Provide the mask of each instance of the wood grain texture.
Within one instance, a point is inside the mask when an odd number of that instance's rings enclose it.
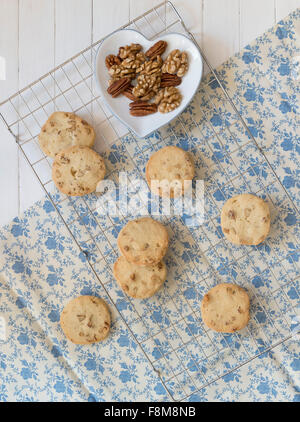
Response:
[[[173,0],[174,5],[183,19],[186,25],[193,34],[196,40],[202,48],[203,46],[203,12],[204,0],[199,0],[196,2],[192,1],[178,0]]]
[[[130,19],[134,19],[142,14],[146,11],[156,6],[163,2],[160,0],[144,0],[140,1],[134,0],[130,0],[129,4],[130,8]]]
[[[27,85],[52,69],[55,63],[54,10],[54,0],[23,0],[19,2],[19,84],[20,88]],[[19,212],[21,213],[39,199],[43,196],[43,191],[35,178],[31,170],[20,151],[19,158]]]
[[[240,46],[240,33],[239,4],[239,0],[204,0],[203,7],[203,49],[210,63],[213,67],[217,67],[229,57],[239,50]]]
[[[0,101],[3,100],[15,92],[18,85],[18,64],[18,52],[19,44],[18,40],[19,36],[18,19],[18,0],[1,0],[0,19],[0,55],[6,60],[6,81],[0,80]]]
[[[300,1],[298,0],[274,0],[275,2],[275,18],[276,22],[277,22],[285,17],[292,11],[300,7]]]
[[[127,23],[130,17],[129,8],[129,0],[110,0],[106,1],[100,0],[93,0],[93,41],[96,41],[100,39],[121,26]]]
[[[27,85],[49,71],[54,65],[54,0],[21,0],[19,3],[19,67],[20,71],[19,76],[19,80],[20,88]]]
[[[263,0],[265,1],[257,0],[240,0],[240,47],[242,48],[248,44],[267,29],[272,27],[275,23],[275,13],[274,0]]]
[[[5,57],[7,64],[7,81],[0,81],[0,99],[4,99],[21,88],[47,72],[55,66],[112,31],[161,2],[163,0],[0,0],[0,55]],[[270,27],[300,5],[298,0],[173,0],[174,5],[182,16],[186,24],[203,48],[212,65],[217,66]],[[0,226],[44,196],[28,165],[18,155],[16,147],[6,129],[0,123],[1,150],[0,157],[0,187],[6,199],[6,206],[0,210]]]
[[[15,92],[18,87],[19,80],[18,73],[18,0],[1,0],[0,27],[0,56],[4,57],[6,62],[6,80],[0,80],[0,102]],[[19,181],[18,150],[13,138],[9,135],[5,126],[0,119],[0,137],[1,141],[0,164],[0,189],[2,196],[2,203],[0,215],[0,227],[8,222],[19,213]]]
[[[92,0],[85,0],[84,2],[81,0],[55,0],[55,51],[55,65],[59,65],[85,48],[91,43],[92,19]]]

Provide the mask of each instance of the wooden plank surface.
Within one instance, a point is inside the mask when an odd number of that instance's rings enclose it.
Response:
[[[82,49],[155,5],[159,4],[162,0],[0,0],[0,56],[5,57],[7,68],[7,81],[0,81],[0,99],[4,99]],[[174,5],[182,16],[187,26],[195,36],[213,66],[217,66],[289,13],[300,5],[298,0],[173,0]],[[0,122],[1,151],[0,158],[0,188],[4,194],[6,206],[0,210],[0,225],[5,224],[40,198],[43,194],[26,163],[19,157],[14,143],[4,127]]]
[[[203,48],[208,60],[213,67],[217,67],[240,48],[240,31],[239,8],[239,0],[224,0],[221,2],[218,0],[203,0]]]
[[[0,27],[0,55],[5,59],[6,65],[6,80],[0,80],[0,101],[6,98],[17,90],[19,85],[18,68],[18,0],[1,0]],[[0,119],[0,138],[1,142],[0,163],[0,190],[2,194],[2,203],[0,215],[0,225],[6,224],[15,216],[19,214],[19,163],[17,146],[12,137],[6,132],[8,131]]]
[[[261,34],[267,29],[271,28],[276,22],[275,17],[275,13],[274,0],[263,0],[265,1],[257,0],[240,0],[240,45],[244,46],[248,44]]]
[[[22,88],[46,73],[54,67],[55,61],[54,6],[54,0],[23,0],[19,2],[19,87]],[[34,177],[31,170],[20,151],[19,156],[19,201],[21,213],[44,195],[43,191],[38,182]]]

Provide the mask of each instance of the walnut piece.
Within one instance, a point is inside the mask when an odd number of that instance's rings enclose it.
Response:
[[[125,77],[127,77],[131,79],[134,79],[136,76],[136,70],[132,68],[126,68],[121,65],[123,64],[119,65],[112,65],[110,69],[109,68],[109,73],[112,78],[112,81],[115,81]]]
[[[179,90],[175,87],[167,87],[162,89],[161,89],[156,96],[154,101],[158,106],[158,110],[162,113],[167,113],[174,110],[175,109],[180,105],[182,98],[182,96]]]
[[[160,80],[161,82],[160,74],[156,73],[154,74],[149,75],[143,74],[139,75],[137,79],[137,85],[134,87],[132,92],[135,97],[140,99],[144,101],[146,101],[150,99],[156,95],[160,87]]]
[[[145,62],[146,58],[145,54],[140,51],[142,47],[138,44],[131,44],[130,46],[120,47],[118,59],[119,58],[120,62],[114,64],[112,63],[108,70],[113,80],[117,80],[124,77],[128,77],[131,79],[135,79],[136,75],[136,70]]]
[[[176,49],[172,51],[171,52],[168,56],[162,67],[162,72],[164,73],[175,74],[180,77],[181,77],[187,72],[188,68],[188,57],[186,52],[180,52],[180,50]]]
[[[127,45],[119,48],[119,51],[118,56],[123,60],[129,57],[130,54],[135,54],[142,50],[142,46],[139,44],[130,44],[132,45]]]
[[[146,60],[146,57],[144,53],[142,52],[138,52],[137,54],[131,53],[130,53],[128,57],[122,61],[122,67],[130,69],[136,69],[140,67]]]
[[[137,68],[137,73],[149,75],[154,74],[161,73],[161,69],[163,64],[163,60],[162,59],[159,55],[154,58],[148,61],[145,61],[141,66]]]

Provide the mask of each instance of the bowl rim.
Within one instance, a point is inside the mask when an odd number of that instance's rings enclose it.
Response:
[[[194,45],[198,51],[201,63],[200,70],[200,76],[199,81],[194,91],[184,109],[183,109],[172,117],[168,122],[164,123],[150,132],[143,136],[139,134],[131,127],[120,117],[116,114],[110,105],[106,100],[105,96],[103,95],[103,91],[97,76],[97,65],[99,53],[101,47],[104,42],[110,37],[116,33],[126,31],[136,32],[149,42],[152,41],[155,43],[159,37],[159,36],[151,40],[145,36],[139,31],[135,29],[127,28],[119,29],[112,32],[103,38],[99,44],[94,60],[93,76],[99,91],[102,95],[104,101],[106,105],[114,117],[120,121],[123,125],[139,139],[145,139],[164,126],[168,124],[172,121],[187,108],[197,92],[203,77],[203,72],[204,64],[201,52],[199,46],[190,38],[187,35],[176,32],[169,32],[160,36],[162,37],[165,35],[178,35],[184,37]]]

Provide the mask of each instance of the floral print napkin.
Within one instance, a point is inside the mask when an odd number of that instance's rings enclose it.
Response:
[[[210,74],[204,79],[194,100],[180,117],[142,142],[127,136],[105,153],[106,161],[120,170],[126,169],[137,175],[136,168],[144,169],[149,154],[165,145],[175,144],[194,153],[200,177],[205,179],[206,193],[206,217],[204,227],[187,229],[183,219],[172,218],[167,222],[172,241],[167,261],[170,277],[155,299],[134,304],[121,293],[111,274],[111,267],[117,255],[116,237],[123,223],[118,219],[110,220],[95,214],[85,218],[84,224],[95,237],[103,257],[94,265],[104,285],[99,283],[48,199],[42,200],[0,231],[0,401],[163,401],[168,400],[205,401],[299,401],[300,374],[299,343],[299,228],[297,224],[299,207],[299,168],[300,140],[299,130],[300,56],[300,8],[216,70],[236,107],[232,108],[215,78]],[[256,193],[271,201],[272,229],[269,238],[262,246],[248,250],[227,245],[220,230],[219,212],[228,196],[245,191]],[[246,332],[221,337],[203,328],[198,305],[207,288],[218,282],[232,280],[255,292],[252,297],[252,319]],[[74,345],[66,340],[59,326],[60,312],[67,301],[79,294],[96,294],[109,302],[113,321],[111,334],[105,342],[85,347]],[[72,218],[72,207],[58,205],[67,222]],[[74,235],[84,243],[83,226],[74,227]],[[103,232],[96,232],[96,218],[104,228]],[[250,136],[238,116],[238,111],[250,130]],[[129,163],[128,156],[134,157],[134,167]],[[82,204],[74,199],[80,213]],[[92,260],[95,252],[91,247],[89,251]]]

